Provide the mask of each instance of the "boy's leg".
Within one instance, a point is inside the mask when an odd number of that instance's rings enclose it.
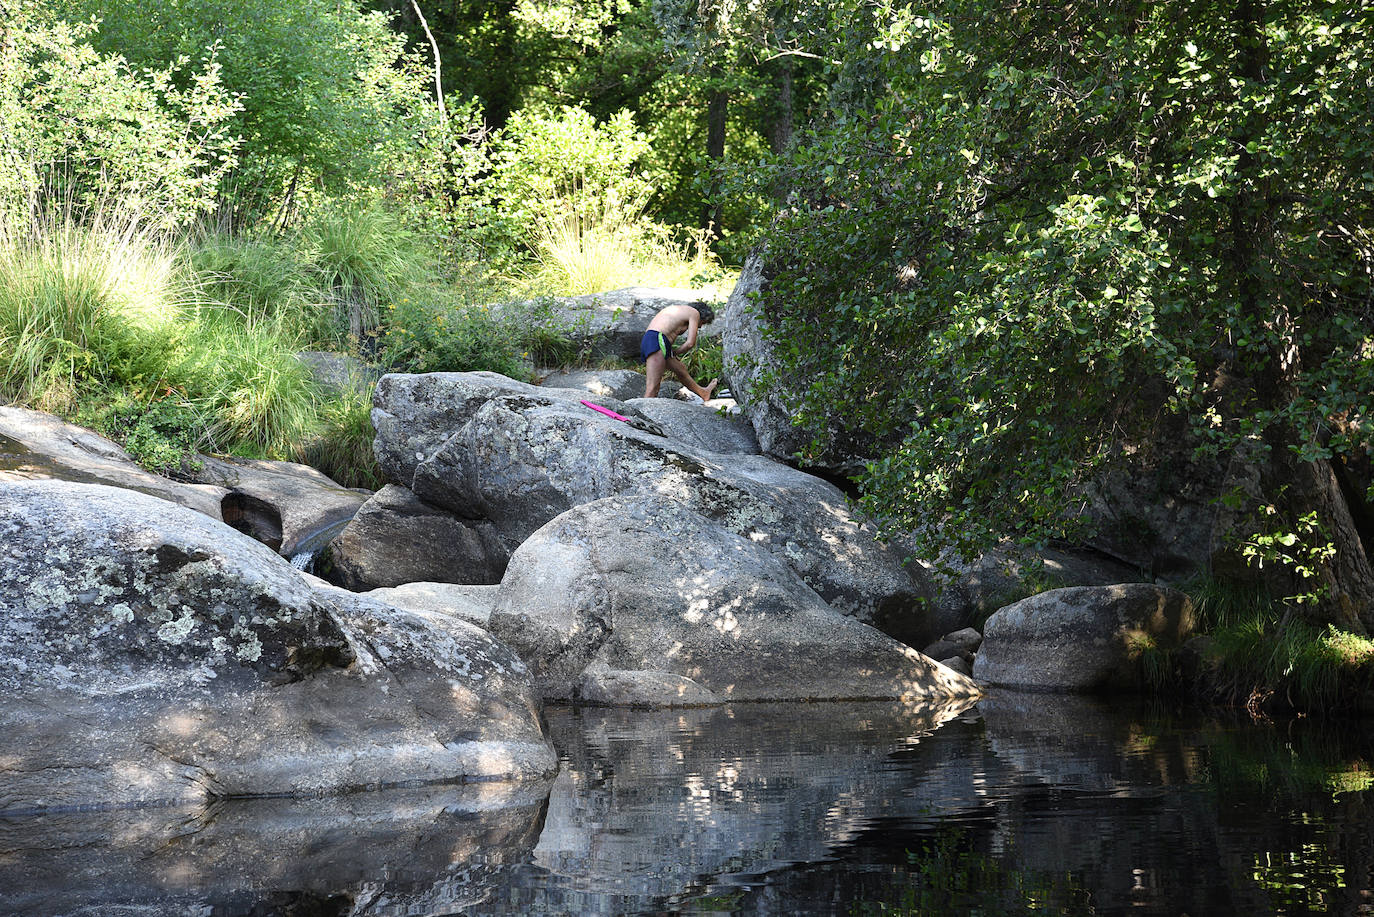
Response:
[[[686,387],[704,401],[710,400],[718,384],[718,379],[713,379],[704,387],[700,386],[692,377],[684,364],[676,357],[668,357],[665,364],[682,382]]]
[[[663,352],[659,351],[649,355],[645,362],[646,377],[645,398],[652,398],[657,396],[665,371],[665,358]]]

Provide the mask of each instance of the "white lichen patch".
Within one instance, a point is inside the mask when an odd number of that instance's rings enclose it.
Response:
[[[263,646],[255,633],[248,632],[244,641],[240,643],[235,652],[236,657],[245,662],[256,662],[261,658]]]
[[[181,616],[162,624],[157,631],[158,638],[164,642],[174,645],[180,645],[184,643],[196,627],[197,621],[189,609],[184,609]]]

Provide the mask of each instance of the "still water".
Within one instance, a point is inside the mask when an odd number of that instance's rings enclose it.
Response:
[[[557,779],[533,786],[482,785],[360,794],[337,799],[228,801],[207,809],[82,813],[0,821],[0,913],[225,917],[244,915],[635,914],[1112,914],[1156,915],[1374,914],[1374,740],[1367,723],[1295,721],[1255,724],[1244,718],[1181,716],[1139,707],[1052,696],[1000,694],[965,708],[915,709],[887,704],[753,705],[671,712],[550,709],[547,724],[564,760]]]

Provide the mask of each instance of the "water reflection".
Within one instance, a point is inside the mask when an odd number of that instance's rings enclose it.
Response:
[[[1308,721],[1258,726],[1238,720],[1166,716],[1158,711],[1056,696],[1000,694],[971,707],[916,710],[896,704],[749,705],[674,712],[550,709],[547,723],[564,760],[557,780],[518,791],[502,785],[366,794],[334,800],[222,804],[207,812],[154,811],[73,815],[0,822],[0,912],[31,914],[777,914],[1374,914],[1371,736],[1359,723],[1328,726]]]
[[[327,799],[230,801],[194,811],[173,808],[53,815],[0,821],[0,913],[34,915],[82,914],[193,915],[200,917],[246,917],[250,915],[448,915],[489,895],[494,879],[511,860],[526,860],[540,833],[547,783],[522,786],[495,783],[359,794]]]

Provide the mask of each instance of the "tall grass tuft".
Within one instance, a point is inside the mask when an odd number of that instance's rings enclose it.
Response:
[[[199,280],[203,299],[229,306],[238,312],[243,322],[251,326],[265,322],[285,321],[305,330],[306,337],[322,340],[330,336],[328,309],[320,304],[319,290],[310,283],[311,267],[288,238],[264,238],[211,233],[200,236],[191,250],[191,263]]]
[[[316,468],[343,486],[377,489],[385,483],[373,450],[375,431],[371,421],[371,388],[353,388],[349,387],[324,402],[320,409],[320,423],[315,435],[298,445],[296,455],[297,460]]]
[[[194,282],[184,267],[181,250],[175,243],[145,227],[138,215],[111,210],[83,223],[67,212],[23,226],[0,224],[0,396],[44,409],[65,412],[74,410],[78,390],[85,385],[158,381],[162,354],[173,346],[185,306],[194,296]]]
[[[399,297],[407,285],[425,283],[437,274],[434,258],[425,251],[420,239],[396,216],[376,202],[343,205],[323,209],[305,228],[303,242],[320,287],[332,293],[340,322],[352,340],[357,341],[374,332],[380,323],[382,304]]]
[[[307,367],[294,357],[300,340],[289,325],[278,321],[249,325],[236,322],[234,312],[222,306],[200,306],[195,317],[195,337],[168,369],[188,398],[199,407],[205,419],[204,446],[217,451],[234,451],[277,457],[289,455],[295,443],[313,434],[317,424],[317,407],[320,396]]]

